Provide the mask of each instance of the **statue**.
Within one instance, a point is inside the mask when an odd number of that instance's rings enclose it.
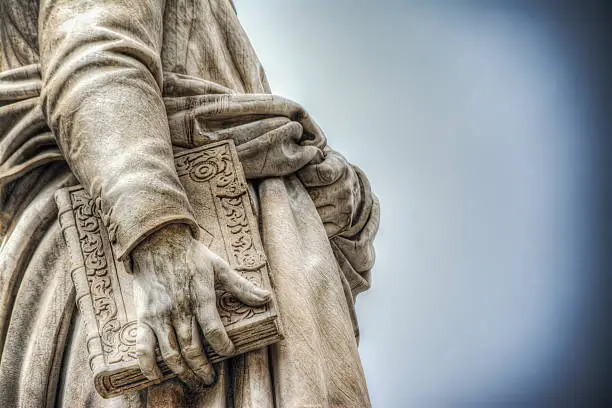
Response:
[[[229,0],[0,0],[0,226],[3,239],[0,256],[0,406],[5,407],[329,407],[368,407],[370,402],[357,348],[359,334],[354,308],[355,296],[368,288],[374,259],[373,240],[378,228],[379,206],[364,174],[328,145],[324,133],[298,103],[271,94],[265,74]],[[174,167],[173,152],[224,140],[233,140],[253,200],[283,326],[284,339],[279,343],[240,355],[213,366],[204,351],[203,340],[219,354],[231,354],[234,348],[216,314],[214,285],[221,283],[242,302],[259,306],[269,301],[271,294],[243,278],[199,240],[200,230]],[[137,347],[139,367],[148,379],[161,375],[155,357],[156,347],[178,378],[115,398],[104,399],[94,390],[82,320],[77,309],[68,251],[60,230],[54,195],[58,189],[81,183],[98,206],[116,256],[133,273],[138,315]]]

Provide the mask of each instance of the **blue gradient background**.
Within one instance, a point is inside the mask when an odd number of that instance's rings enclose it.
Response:
[[[377,244],[377,264],[373,274],[373,288],[357,300],[362,335],[360,349],[374,407],[610,407],[612,387],[609,310],[610,268],[610,124],[612,116],[607,75],[612,73],[607,55],[612,49],[606,27],[609,14],[603,7],[566,5],[562,2],[480,1],[411,1],[237,0],[238,13],[266,69],[273,91],[301,102],[325,130],[331,145],[365,170],[382,203],[382,221]]]

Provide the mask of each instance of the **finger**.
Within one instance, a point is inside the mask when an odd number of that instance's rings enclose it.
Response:
[[[208,385],[214,384],[215,376],[214,370],[205,353],[200,340],[199,331],[195,318],[191,315],[188,319],[174,320],[174,325],[182,356],[189,367],[201,381]]]
[[[227,289],[231,293],[244,303],[253,306],[258,306],[267,303],[271,298],[271,292],[259,287],[252,282],[243,277],[229,266],[224,260],[216,256],[213,260],[213,265],[217,282]]]
[[[333,153],[329,153],[323,162],[306,166],[297,173],[303,184],[308,187],[315,187],[326,186],[332,184],[342,177],[349,165],[340,156]]]
[[[223,273],[225,279],[222,279],[224,287],[233,295],[243,303],[252,306],[259,306],[268,303],[271,298],[271,292],[259,287],[255,284],[242,276],[233,269],[229,269]]]
[[[145,377],[151,381],[155,381],[161,379],[162,375],[160,370],[156,362],[155,351],[156,340],[153,330],[145,323],[139,321],[137,330],[136,350],[138,358],[138,362],[140,369]]]
[[[161,354],[169,368],[177,375],[182,376],[188,372],[188,368],[180,353],[179,345],[176,338],[174,330],[169,319],[165,319],[155,330]]]
[[[219,315],[216,305],[214,291],[209,296],[205,296],[199,304],[197,308],[197,319],[204,335],[206,341],[218,354],[227,356],[232,355],[235,351],[234,345],[229,338]],[[198,291],[201,296],[212,289],[205,287],[200,287]]]

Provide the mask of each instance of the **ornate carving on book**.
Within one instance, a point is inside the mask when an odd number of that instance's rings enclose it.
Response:
[[[144,388],[152,384],[140,371],[135,350],[136,340],[136,319],[132,302],[132,278],[122,263],[116,260],[97,204],[80,185],[60,190],[56,194],[60,222],[72,259],[72,277],[76,290],[78,306],[87,328],[89,361],[97,391],[105,398]],[[247,279],[273,292],[268,273],[268,266],[258,231],[258,225],[242,169],[232,141],[225,141],[175,154],[175,164],[181,182],[186,191],[201,230],[200,239]],[[228,292],[217,287],[217,308],[230,338],[235,346],[237,355],[275,343],[282,337],[274,299],[264,306],[252,307],[243,304]],[[205,344],[206,353],[212,362],[218,362],[228,357],[218,355],[209,345]],[[174,376],[162,360],[157,359],[163,375],[158,383]]]

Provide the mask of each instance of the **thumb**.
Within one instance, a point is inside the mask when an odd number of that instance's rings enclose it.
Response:
[[[259,287],[252,282],[242,276],[223,260],[217,256],[213,263],[217,282],[242,302],[251,306],[259,306],[268,303],[271,298],[271,292]]]

